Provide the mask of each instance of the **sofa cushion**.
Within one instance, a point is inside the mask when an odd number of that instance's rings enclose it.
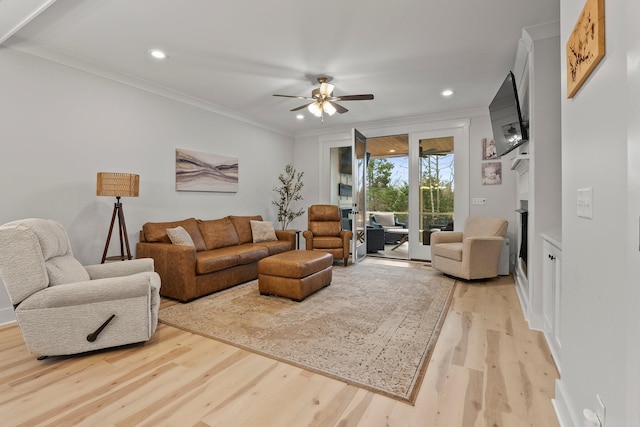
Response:
[[[83,266],[72,255],[68,254],[67,255],[54,257],[49,259],[45,262],[46,268],[49,278],[49,285],[52,286],[91,280],[90,279],[89,274]]]
[[[269,250],[264,246],[260,245],[251,243],[235,246],[234,248],[239,258],[239,264],[248,264],[259,261],[261,259],[269,256]]]
[[[251,220],[250,222],[251,230],[253,238],[253,243],[265,242],[276,241],[278,240],[272,223],[268,221],[257,221]]]
[[[183,227],[179,226],[174,228],[167,228],[167,234],[170,239],[172,244],[186,246],[195,246],[193,241],[191,237],[187,231]]]
[[[341,221],[309,221],[309,230],[314,234],[314,239],[320,236],[339,236],[341,229]]]
[[[196,274],[205,274],[223,270],[235,266],[239,264],[239,256],[234,246],[199,252],[196,255]]]
[[[183,220],[168,222],[148,222],[143,225],[143,233],[146,242],[157,242],[172,243],[166,231],[169,228],[175,228],[179,226],[183,227],[189,234],[193,241],[196,251],[201,251],[206,249],[205,243],[195,218],[191,218]]]
[[[436,245],[431,246],[432,255],[450,259],[457,261],[462,261],[463,243],[461,242],[456,242],[452,243],[440,243]]]
[[[293,249],[292,248],[291,242],[278,240],[277,241],[265,242],[261,242],[256,245],[265,246],[269,251],[269,255],[272,255],[285,252]]]
[[[228,217],[234,226],[236,230],[240,244],[244,243],[248,243],[252,242],[252,230],[250,225],[250,221],[261,221],[263,220],[262,216],[258,215],[252,216],[232,216],[228,216]]]
[[[198,220],[197,223],[204,240],[207,250],[216,249],[240,244],[239,243],[239,238],[235,228],[229,217],[225,217],[225,218],[213,220]]]
[[[342,237],[322,236],[318,237],[314,237],[313,241],[313,245],[314,249],[334,249],[343,248],[344,244]]]

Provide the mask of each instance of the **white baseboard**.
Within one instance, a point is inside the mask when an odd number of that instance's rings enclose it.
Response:
[[[3,325],[16,322],[16,319],[13,310],[9,307],[7,308],[0,309],[0,325]]]
[[[581,426],[582,422],[574,417],[576,413],[573,409],[573,405],[564,385],[561,379],[556,380],[555,397],[552,401],[559,423],[561,427],[570,427]]]

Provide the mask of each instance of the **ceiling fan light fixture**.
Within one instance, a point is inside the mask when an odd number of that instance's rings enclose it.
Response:
[[[331,103],[327,102],[323,102],[322,104],[322,108],[326,114],[327,113],[330,117],[331,116],[336,113],[336,109]]]
[[[370,100],[374,99],[374,94],[344,95],[337,97],[333,96],[334,85],[328,83],[331,77],[321,76],[316,79],[321,86],[312,89],[311,93],[311,97],[301,96],[273,94],[273,96],[290,98],[303,99],[311,102],[289,110],[295,112],[305,108],[314,116],[320,118],[324,121],[324,114],[331,116],[336,113],[343,114],[350,111],[336,101],[353,101]]]
[[[307,107],[308,111],[316,117],[321,117],[323,112],[322,103],[321,105],[318,101],[312,103]]]
[[[320,95],[324,97],[328,97],[332,96],[334,85],[333,85],[326,83],[321,83],[319,91]]]

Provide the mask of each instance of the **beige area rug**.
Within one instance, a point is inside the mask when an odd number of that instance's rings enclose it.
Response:
[[[334,265],[332,284],[299,302],[277,297],[259,295],[257,280],[204,297],[187,304],[177,304],[161,309],[159,316],[163,323],[212,338],[349,383],[375,392],[413,404],[452,297],[455,281],[435,272],[429,267],[417,262],[380,261],[368,259],[358,264],[348,266]]]

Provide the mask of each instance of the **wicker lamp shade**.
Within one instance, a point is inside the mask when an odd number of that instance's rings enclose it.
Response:
[[[134,197],[138,197],[139,193],[139,175],[126,173],[102,172],[97,172],[97,179],[96,194],[99,196]]]

